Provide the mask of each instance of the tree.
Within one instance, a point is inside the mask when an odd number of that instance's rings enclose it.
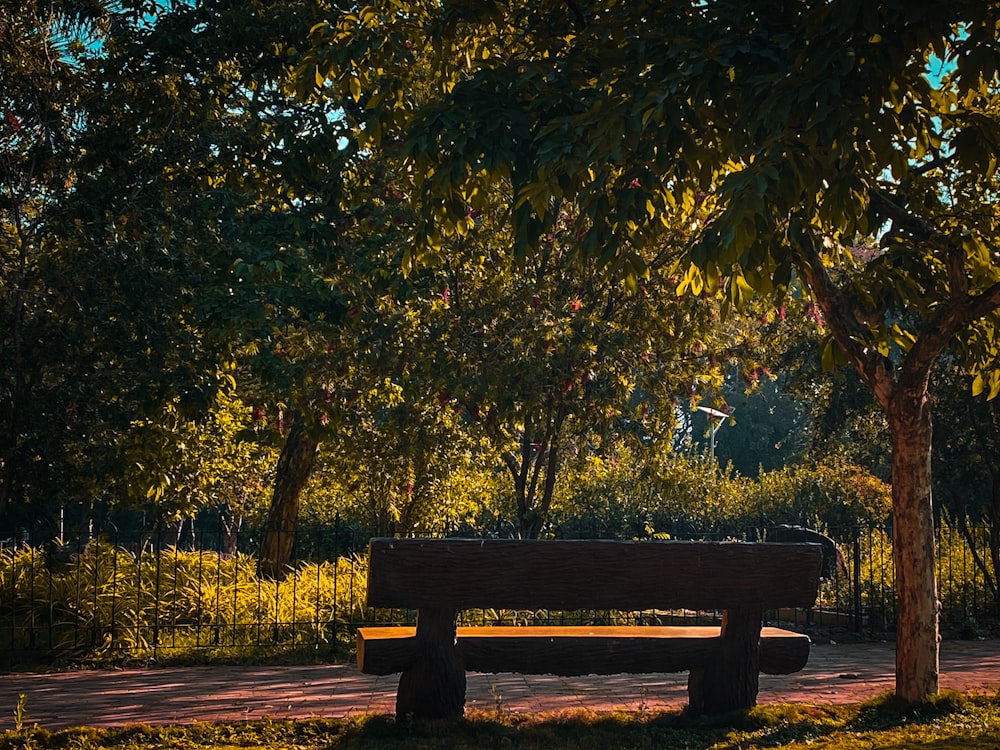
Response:
[[[572,217],[566,213],[536,255],[514,262],[513,239],[504,221],[503,198],[483,212],[469,212],[462,236],[448,239],[438,259],[403,276],[397,257],[384,260],[380,273],[397,279],[353,316],[350,323],[377,332],[381,374],[399,385],[404,402],[424,414],[434,410],[461,414],[465,431],[483,439],[506,474],[514,501],[518,534],[538,537],[549,515],[562,463],[574,454],[600,452],[623,436],[646,443],[670,437],[680,402],[702,398],[721,381],[722,370],[753,329],[714,329],[710,322],[720,314],[718,298],[705,292],[674,294],[679,278],[675,275],[677,239],[665,235],[657,245],[643,249],[642,259],[651,271],[631,288],[627,271],[611,278],[579,261]],[[365,353],[370,347],[359,342],[346,348]]]
[[[0,522],[10,507],[20,508],[68,485],[59,460],[73,451],[62,443],[80,434],[73,428],[78,402],[65,394],[58,322],[49,311],[56,298],[49,285],[56,277],[49,262],[54,245],[50,225],[61,198],[71,189],[78,152],[81,104],[89,86],[80,71],[86,42],[95,40],[109,15],[101,3],[49,2],[3,2],[0,11],[3,18],[0,36],[0,66],[4,81],[0,97]]]
[[[637,2],[461,4],[387,3],[341,14],[315,34],[316,53],[301,69],[306,74],[318,72],[369,108],[369,117],[405,140],[418,184],[427,196],[424,248],[437,248],[440,235],[460,230],[469,204],[476,208],[502,180],[513,179],[512,218],[521,249],[530,254],[554,223],[553,201],[574,200],[585,252],[609,265],[644,272],[633,248],[663,225],[690,230],[688,284],[721,288],[736,305],[755,293],[782,295],[796,276],[804,281],[823,317],[823,363],[852,365],[885,412],[893,442],[893,521],[898,603],[897,696],[912,703],[938,690],[938,635],[931,486],[931,366],[946,347],[953,347],[976,378],[973,390],[1000,393],[996,310],[1000,304],[996,152],[1000,137],[998,3],[967,0],[942,5],[923,0],[902,5],[774,0],[749,5],[733,2]],[[432,59],[440,96],[426,104],[408,99],[398,72],[417,56]],[[695,222],[690,208],[704,201],[708,218]]]
[[[199,420],[185,419],[177,408],[178,398],[162,405],[156,415],[136,419],[121,440],[125,461],[125,476],[132,502],[145,500],[153,509],[157,522],[178,533],[183,522],[204,510],[212,510],[219,521],[221,549],[230,554],[236,551],[237,536],[244,519],[266,505],[265,488],[272,484],[276,461],[275,449],[256,440],[248,439],[253,418],[238,395],[220,390],[208,414]]]
[[[352,153],[337,106],[328,100],[295,102],[281,89],[298,46],[324,6],[314,2],[180,2],[116,21],[91,69],[98,91],[90,103],[80,179],[66,210],[76,231],[77,257],[111,257],[120,265],[91,280],[96,293],[118,308],[107,316],[119,330],[115,370],[128,370],[134,379],[123,379],[131,407],[149,421],[178,415],[183,422],[206,423],[219,393],[236,391],[246,400],[245,413],[267,413],[281,452],[274,477],[273,512],[263,544],[269,570],[283,569],[291,543],[299,495],[308,478],[322,430],[310,404],[321,399],[328,383],[299,354],[324,349],[346,312],[336,276],[344,221],[343,166]],[[179,451],[165,445],[161,459],[176,460]],[[79,300],[80,294],[67,289],[66,300]]]
[[[353,405],[353,415],[339,424],[337,441],[326,444],[320,457],[314,494],[324,496],[329,517],[335,512],[357,521],[372,536],[440,535],[461,528],[477,528],[482,515],[496,506],[498,492],[489,466],[492,455],[467,426],[461,412],[441,405],[435,393],[421,393],[403,378],[396,382],[389,378],[370,383],[367,391],[359,390]]]
[[[792,397],[785,389],[786,377],[771,374],[769,367],[763,367],[738,376],[733,372],[728,373],[723,391],[726,404],[732,408],[733,419],[715,439],[715,457],[721,467],[729,466],[742,476],[755,477],[760,473],[774,470],[799,461],[805,452],[812,431],[807,404]],[[703,448],[707,440],[701,437],[708,428],[706,414],[698,413],[693,436]]]
[[[570,216],[546,238],[538,253],[517,266],[511,263],[512,237],[481,214],[456,246],[436,278],[437,293],[422,309],[410,359],[411,373],[436,391],[441,408],[458,409],[468,419],[468,428],[482,434],[506,472],[515,501],[518,533],[525,538],[537,538],[549,515],[562,462],[575,453],[599,452],[620,435],[650,442],[671,434],[678,402],[703,396],[712,384],[720,384],[723,364],[734,341],[713,334],[708,322],[719,313],[715,298],[696,295],[676,296],[672,291],[673,245],[668,241],[646,253],[645,260],[652,270],[643,283],[630,290],[624,278],[606,276],[578,262]]]

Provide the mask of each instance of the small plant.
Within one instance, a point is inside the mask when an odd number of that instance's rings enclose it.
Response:
[[[14,712],[14,728],[17,733],[21,733],[24,729],[26,714],[27,695],[24,693],[19,693],[17,703]]]
[[[640,714],[644,714],[649,711],[648,694],[648,687],[643,684],[640,688],[640,695],[636,710]]]
[[[496,684],[491,682],[490,687],[490,692],[492,696],[494,704],[494,717],[498,722],[502,721],[506,713],[503,703],[503,697],[500,693]]]

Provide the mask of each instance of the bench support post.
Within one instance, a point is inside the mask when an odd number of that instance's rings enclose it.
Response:
[[[411,714],[418,717],[433,719],[460,717],[464,714],[466,687],[466,674],[462,657],[456,646],[456,610],[441,608],[421,608],[418,612],[416,635],[416,645],[417,655],[410,667],[401,674],[397,691],[396,716]]]
[[[692,668],[689,674],[689,710],[698,713],[713,714],[755,707],[759,685],[760,657],[760,636],[763,619],[763,610],[755,607],[736,607],[723,612],[721,637],[716,652],[704,666]]]

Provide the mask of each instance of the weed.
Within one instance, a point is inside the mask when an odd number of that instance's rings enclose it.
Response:
[[[501,722],[507,712],[503,703],[503,697],[500,693],[498,687],[495,682],[490,682],[490,692],[493,699],[494,707],[494,715],[497,721]]]
[[[17,703],[14,712],[14,728],[17,733],[21,733],[24,729],[26,715],[27,695],[24,693],[19,693]]]

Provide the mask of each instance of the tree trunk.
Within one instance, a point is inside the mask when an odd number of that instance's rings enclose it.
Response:
[[[242,514],[234,511],[226,502],[216,506],[215,510],[220,527],[220,536],[219,551],[221,556],[227,558],[232,557],[237,551],[239,531],[242,525]]]
[[[518,471],[511,470],[515,480],[515,489],[518,500],[518,520],[520,539],[538,539],[548,517],[559,467],[561,430],[565,419],[565,412],[562,405],[549,404],[544,437],[538,442],[528,442],[528,433],[523,437],[521,463]],[[541,497],[538,494],[538,485],[540,477],[542,481]]]
[[[184,518],[177,518],[163,524],[162,529],[159,535],[159,541],[161,548],[179,548],[180,538],[182,529],[184,522]]]
[[[259,570],[260,575],[278,580],[282,579],[291,560],[299,510],[300,496],[310,476],[318,450],[318,442],[309,434],[304,419],[295,416],[276,468],[275,485],[260,551]]]
[[[519,514],[518,522],[519,526],[519,539],[526,540],[533,540],[539,538],[544,523],[544,519],[533,509],[531,509]]]
[[[938,604],[935,570],[935,544],[931,486],[931,448],[932,426],[930,399],[925,389],[906,390],[898,388],[889,402],[887,416],[893,443],[892,489],[893,511],[893,541],[897,610],[896,696],[908,703],[919,703],[937,692],[939,663]]]

